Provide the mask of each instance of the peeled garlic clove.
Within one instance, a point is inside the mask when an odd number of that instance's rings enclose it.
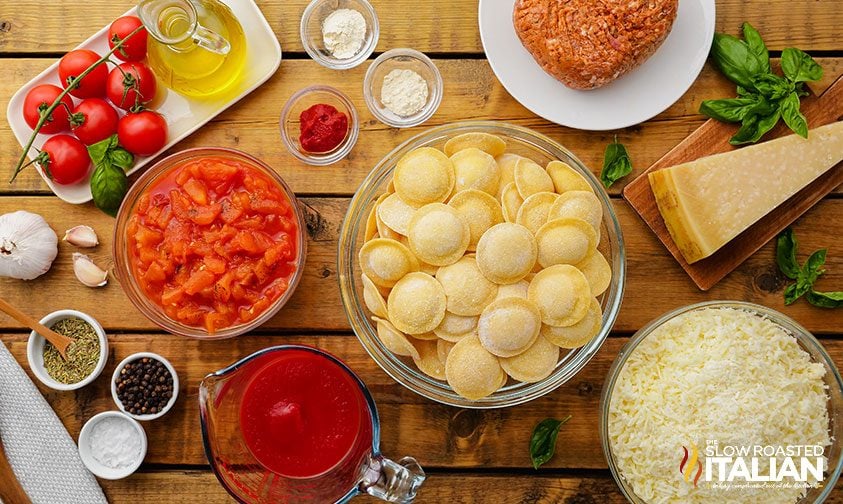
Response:
[[[97,246],[99,244],[97,235],[92,227],[85,225],[79,225],[67,230],[66,231],[63,240],[75,246],[82,248],[89,248]]]
[[[108,272],[101,269],[86,255],[79,253],[74,253],[72,257],[75,275],[80,282],[89,287],[100,287],[107,284],[107,280]]]

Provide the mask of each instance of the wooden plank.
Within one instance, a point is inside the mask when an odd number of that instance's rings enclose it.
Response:
[[[0,4],[0,51],[15,53],[59,52],[67,51],[124,12],[134,3],[130,0],[89,0],[82,9],[73,2],[42,2],[38,0],[18,0]],[[767,45],[774,51],[789,46],[795,46],[805,50],[840,50],[839,27],[843,22],[843,11],[836,0],[722,0],[717,2],[716,30],[737,33],[743,21],[749,21],[759,29]],[[446,0],[422,2],[411,0],[372,0],[380,19],[380,40],[378,52],[395,47],[412,47],[425,52],[483,53],[477,26],[477,2],[473,0],[450,1]],[[299,34],[300,16],[309,0],[257,0],[286,52],[303,52]],[[508,8],[500,14],[509,16]]]
[[[311,61],[284,61],[280,70],[268,83],[197,132],[178,144],[171,152],[198,146],[220,146],[241,149],[267,162],[277,168],[298,194],[350,195],[380,159],[400,143],[432,126],[467,120],[500,120],[532,128],[565,145],[598,175],[605,147],[612,139],[614,132],[585,132],[557,126],[536,117],[511,98],[495,77],[485,60],[436,60],[443,75],[445,86],[444,98],[439,110],[430,121],[419,127],[402,130],[387,127],[373,118],[366,107],[360,90],[365,67],[344,72],[343,79],[337,79],[337,74]],[[349,95],[360,115],[361,132],[358,144],[347,159],[329,167],[312,167],[297,161],[284,149],[278,130],[278,117],[285,102],[295,91],[314,83],[330,83]],[[611,194],[619,194],[625,183],[630,181],[701,125],[704,119],[696,112],[702,99],[734,96],[735,87],[708,65],[696,82],[677,103],[651,121],[618,132],[618,140],[628,146],[635,169],[634,173],[611,188]],[[20,154],[20,148],[5,121],[0,121],[0,193],[49,193],[47,186],[33,169],[27,169],[12,186],[5,183]],[[5,78],[0,81],[0,110],[6,110],[9,98],[24,84],[53,61],[40,59],[0,59]],[[820,62],[826,69],[824,78],[816,87],[821,90],[843,71],[843,58],[821,58]]]
[[[670,309],[703,300],[730,299],[753,301],[783,311],[815,332],[834,333],[843,328],[843,311],[815,308],[803,301],[784,307],[782,292],[786,284],[775,266],[773,244],[769,243],[710,291],[700,292],[652,233],[624,201],[613,200],[623,230],[627,257],[627,278],[624,302],[614,330],[629,332],[637,330],[650,320]],[[340,300],[336,271],[337,236],[349,200],[332,198],[305,198],[312,225],[305,275],[288,305],[261,330],[348,330],[349,326]],[[59,255],[50,272],[29,283],[0,277],[0,291],[5,299],[20,307],[31,307],[31,315],[39,317],[51,311],[64,308],[75,308],[90,313],[109,328],[128,330],[158,330],[132,306],[114,278],[104,288],[93,290],[81,285],[73,275],[71,257],[74,247],[62,242]],[[843,199],[826,199],[798,221],[794,228],[801,245],[800,260],[817,248],[828,247],[827,272],[818,283],[818,289],[838,291],[843,283],[843,242],[831,238],[843,235]],[[101,245],[87,253],[100,265],[109,266],[114,220],[88,206],[72,206],[51,198],[31,197],[0,197],[0,214],[23,209],[41,214],[61,236],[69,228],[82,223],[93,226],[100,237]],[[18,327],[4,315],[0,315],[0,327]]]
[[[198,384],[204,376],[260,349],[279,344],[300,343],[316,346],[342,358],[367,384],[377,403],[382,425],[382,448],[385,456],[395,458],[407,455],[416,457],[424,468],[531,468],[528,446],[533,427],[544,418],[572,415],[572,419],[561,429],[556,455],[545,467],[603,469],[607,467],[601,448],[598,429],[600,393],[610,367],[627,338],[610,337],[590,363],[573,379],[545,397],[516,407],[496,410],[465,410],[441,405],[422,398],[392,380],[373,361],[355,338],[347,335],[319,336],[246,336],[231,340],[201,342],[164,335],[121,334],[110,336],[110,360],[103,373],[92,385],[72,393],[57,392],[40,386],[42,392],[63,421],[75,440],[84,421],[98,412],[115,408],[108,387],[113,367],[126,356],[139,351],[154,351],[169,359],[176,369],[182,384],[178,402],[165,418],[144,424],[150,441],[146,464],[206,464],[198,426]],[[26,337],[21,334],[0,337],[26,370]],[[824,339],[823,343],[837,366],[843,366],[843,339]]]

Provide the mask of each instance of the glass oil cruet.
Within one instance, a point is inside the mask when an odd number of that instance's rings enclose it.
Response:
[[[245,66],[246,54],[246,38],[242,27],[230,8],[218,0],[139,0],[138,14],[150,36],[148,40],[148,62],[157,77],[168,87],[178,93],[196,98],[218,97],[228,91],[236,90],[236,83],[240,81]]]

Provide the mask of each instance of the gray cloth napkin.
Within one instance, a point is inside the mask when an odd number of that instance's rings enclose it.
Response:
[[[95,478],[82,463],[75,443],[53,410],[11,354],[0,340],[0,434],[10,463],[18,479],[34,504],[107,504],[107,500]]]

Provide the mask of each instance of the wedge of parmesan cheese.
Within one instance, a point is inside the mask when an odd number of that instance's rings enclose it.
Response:
[[[709,256],[796,193],[843,160],[843,120],[811,130],[806,140],[795,134],[724,153],[718,154],[650,173],[649,180],[661,214],[672,237],[688,263],[693,263]]]

